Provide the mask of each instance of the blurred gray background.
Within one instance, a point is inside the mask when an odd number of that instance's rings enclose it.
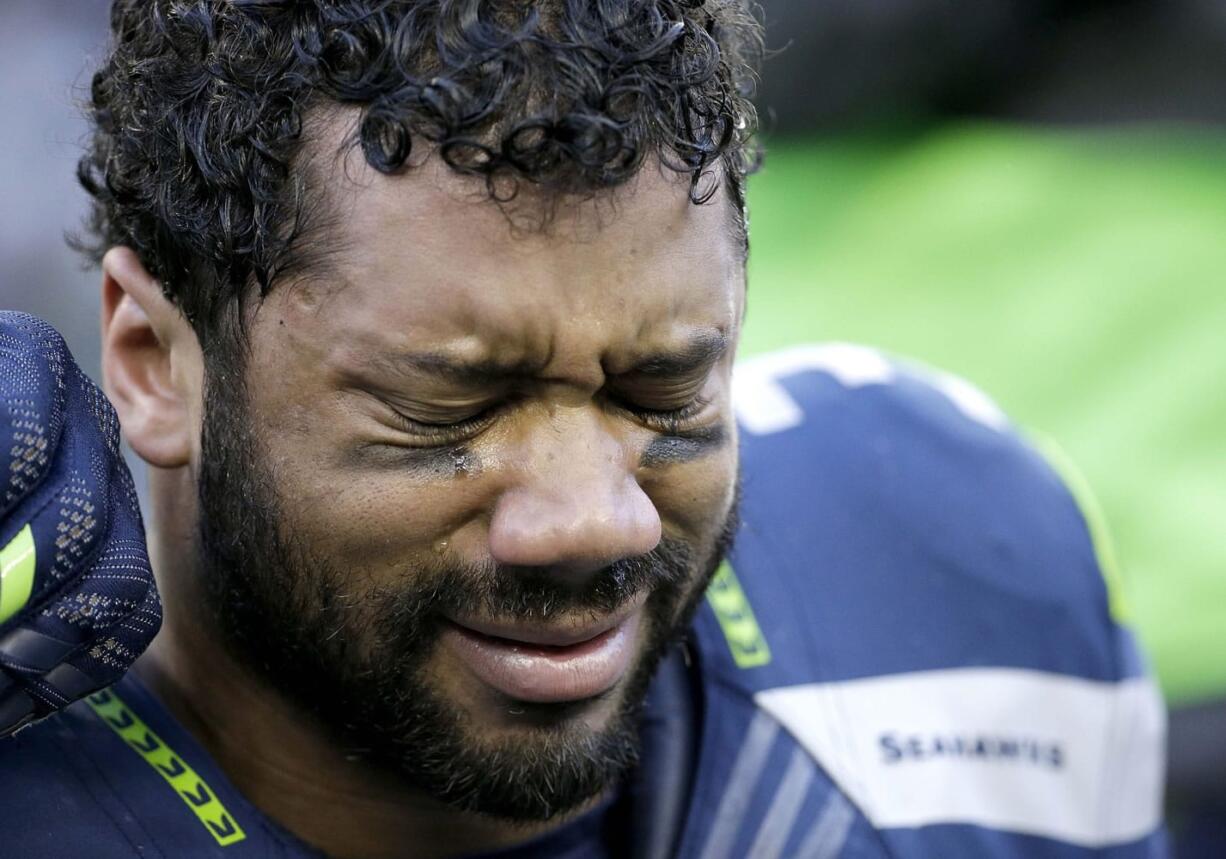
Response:
[[[87,93],[90,70],[105,44],[108,4],[83,0],[4,0],[0,5],[0,306],[28,311],[47,318],[65,334],[82,366],[95,375],[98,363],[98,277],[83,271],[78,257],[65,246],[62,235],[80,222],[85,200],[74,176],[85,126],[76,103]]]

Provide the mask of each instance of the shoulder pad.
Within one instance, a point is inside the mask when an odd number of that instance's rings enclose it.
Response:
[[[1111,680],[1143,671],[1130,646],[1122,649],[1087,523],[1064,482],[988,397],[963,379],[891,358],[874,349],[844,343],[794,347],[741,363],[734,378],[734,401],[741,430],[743,518],[731,564],[760,625],[775,627],[772,662],[787,676],[771,677],[772,682],[873,676],[888,673],[988,664],[1056,671],[1089,679]]]
[[[1160,840],[1164,716],[1160,695],[1145,673],[1131,635],[1115,621],[1086,520],[1063,481],[986,396],[965,381],[858,346],[834,344],[797,347],[745,362],[734,377],[734,401],[741,430],[742,522],[729,563],[718,572],[694,628],[705,673],[771,715],[809,752],[899,855],[1093,854],[1102,847]]]

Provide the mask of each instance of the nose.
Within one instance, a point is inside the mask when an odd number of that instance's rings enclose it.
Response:
[[[514,566],[553,567],[577,576],[597,571],[619,559],[643,554],[655,548],[661,538],[661,521],[655,506],[633,476],[637,455],[625,447],[599,415],[577,414],[564,422],[554,421],[531,438],[520,456],[512,480],[496,501],[489,532],[489,548],[494,562]]]

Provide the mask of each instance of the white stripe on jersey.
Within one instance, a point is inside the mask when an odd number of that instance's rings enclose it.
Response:
[[[1165,710],[1152,680],[1140,677],[1111,684],[1057,674],[1009,668],[965,668],[900,674],[841,682],[776,688],[758,693],[755,700],[797,738],[874,826],[881,829],[964,823],[1041,836],[1091,848],[1131,842],[1149,834],[1160,824],[1165,748]]]

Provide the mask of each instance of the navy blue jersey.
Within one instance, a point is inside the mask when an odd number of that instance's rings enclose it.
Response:
[[[631,853],[703,859],[861,857],[1157,857],[1166,855],[1160,819],[1165,724],[1162,704],[1102,573],[1093,526],[1066,483],[983,395],[961,380],[900,364],[859,346],[827,345],[793,349],[741,364],[734,382],[743,461],[742,526],[729,562],[722,566],[694,623],[685,664],[666,662],[644,717],[645,764],[616,803],[515,854],[553,859],[612,854],[607,816],[620,814],[648,834]],[[157,701],[131,677],[0,745],[0,855],[20,857],[302,857],[316,855],[253,808]]]

